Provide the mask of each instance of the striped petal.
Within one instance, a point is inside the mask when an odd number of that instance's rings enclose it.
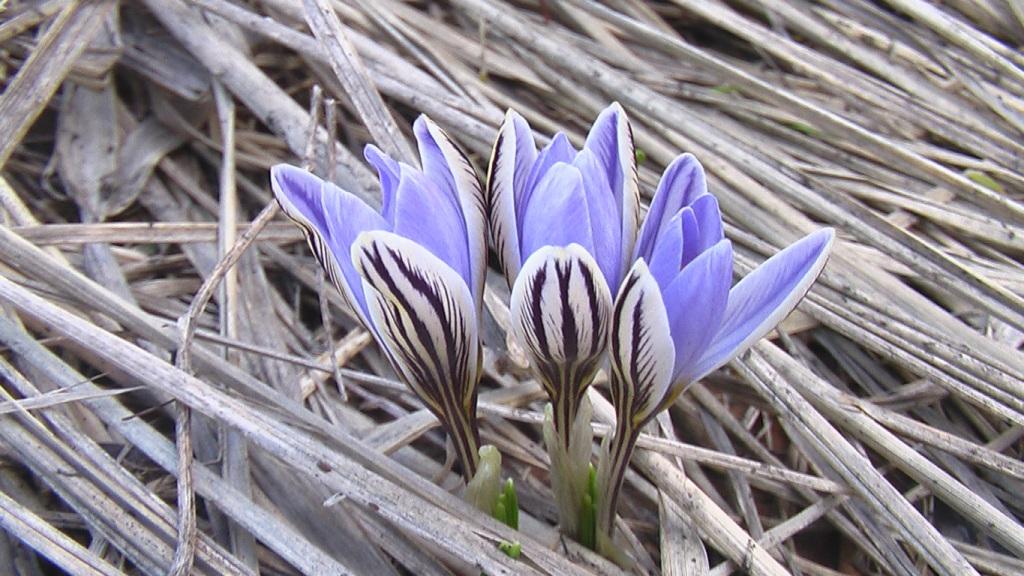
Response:
[[[606,345],[608,322],[611,306],[610,291],[593,257],[577,243],[564,247],[546,246],[536,251],[524,264],[513,286],[511,297],[510,312],[514,334],[530,355],[533,368],[555,406],[555,427],[566,439],[578,406],[600,363]]]
[[[829,227],[812,233],[773,256],[738,283],[730,292],[721,328],[707,350],[695,365],[693,382],[733,359],[770,331],[792,311],[807,292],[826,264],[835,232]]]
[[[521,196],[525,181],[537,156],[536,146],[528,124],[518,113],[508,109],[494,145],[488,169],[486,192],[486,200],[491,240],[497,252],[502,270],[510,286],[518,274],[521,264],[519,235],[516,220],[516,198]]]
[[[625,270],[630,264],[639,225],[640,211],[640,200],[635,149],[632,130],[625,112],[618,103],[613,103],[601,113],[591,128],[584,147],[595,154],[599,162],[607,172],[607,177],[621,210],[622,224],[622,236],[621,269]]]
[[[358,234],[366,230],[385,229],[389,227],[386,221],[360,199],[330,183],[323,180],[303,169],[285,164],[279,164],[271,168],[271,182],[275,197],[285,214],[301,227],[313,253],[339,291],[365,324],[368,320],[366,306],[361,281],[349,257],[350,247]]]
[[[479,357],[481,353],[478,337],[476,306],[469,288],[459,274],[420,245],[390,232],[377,231],[360,234],[352,248],[351,258],[362,277],[374,333],[395,369],[423,402],[438,418],[451,437],[469,478],[477,460],[478,437],[475,420]]]
[[[437,182],[447,185],[459,204],[465,223],[471,276],[468,281],[478,315],[481,311],[484,280],[487,265],[485,200],[477,175],[465,154],[454,144],[445,131],[423,114],[415,121],[414,130],[418,142],[424,174]]]
[[[655,415],[671,383],[676,354],[670,329],[669,319],[659,286],[643,261],[638,259],[624,281],[614,307],[610,343],[612,374],[610,381],[612,400],[622,427],[628,430],[638,430]]]

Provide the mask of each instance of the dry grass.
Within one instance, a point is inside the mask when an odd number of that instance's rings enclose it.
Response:
[[[461,502],[436,422],[394,378],[375,346],[323,279],[295,229],[275,213],[266,184],[270,164],[306,161],[372,202],[379,192],[359,150],[371,139],[398,157],[411,158],[410,120],[423,111],[453,134],[482,168],[505,107],[516,107],[541,134],[563,129],[578,143],[595,114],[613,99],[625,105],[644,156],[640,177],[648,199],[662,167],[683,150],[701,158],[725,213],[740,274],[803,233],[827,223],[841,235],[823,278],[775,336],[688,392],[639,446],[618,522],[641,572],[673,574],[1024,574],[1024,354],[1024,9],[1014,0],[759,1],[729,0],[505,2],[492,0],[434,2],[295,0],[41,0],[10,2],[0,17],[0,215],[0,383],[0,573],[195,574],[605,574],[618,569],[557,536],[539,429],[542,395],[506,342],[508,289],[495,273],[488,279],[484,392],[480,404],[484,440],[500,447],[524,508],[522,533],[515,534]],[[592,393],[599,437],[614,416],[599,390]],[[501,539],[522,541],[523,557],[513,561],[495,548]],[[308,108],[314,86],[323,86],[325,122]]]

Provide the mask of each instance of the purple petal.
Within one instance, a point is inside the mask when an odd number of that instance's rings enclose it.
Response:
[[[513,186],[516,198],[521,198],[527,179],[538,155],[532,131],[527,121],[515,111],[509,110],[507,114],[507,120],[511,120],[515,138],[515,152]]]
[[[462,233],[461,237],[466,253],[468,270],[465,277],[479,309],[482,305],[483,285],[487,266],[486,227],[484,208],[484,196],[476,173],[466,156],[443,130],[426,116],[420,115],[414,126],[426,175],[431,181],[444,183],[442,187],[453,200],[459,214],[461,227],[452,226],[452,233],[457,227]]]
[[[693,210],[699,232],[698,253],[702,252],[714,245],[724,237],[722,218],[717,200],[712,194],[704,194],[693,201],[690,206]]]
[[[577,155],[573,165],[577,167],[583,178],[583,189],[586,196],[594,242],[593,255],[609,286],[614,286],[613,295],[619,285],[621,273],[621,228],[622,224],[617,204],[609,185],[605,173],[594,155],[585,149]]]
[[[529,258],[532,253],[544,246],[567,246],[575,242],[593,255],[593,237],[586,197],[583,190],[583,181],[579,170],[568,164],[560,163],[553,166],[537,187],[534,200],[528,205],[524,220],[525,224],[521,234],[521,254],[524,260]]]
[[[732,266],[732,248],[729,240],[722,240],[709,250],[700,255],[683,270],[662,293],[668,314],[675,351],[674,380],[689,381],[695,362],[703,353],[714,337],[725,313],[731,280]]]
[[[521,231],[523,229],[525,214],[530,203],[536,194],[536,189],[552,167],[558,163],[571,163],[576,155],[576,151],[566,136],[562,133],[557,133],[549,144],[539,152],[522,189],[516,190],[517,196],[515,202],[517,213],[517,229]],[[524,260],[529,254],[522,254]],[[543,196],[539,197],[543,200]]]
[[[466,225],[456,200],[446,191],[442,191],[435,180],[406,165],[402,165],[400,182],[395,197],[395,219],[394,232],[423,246],[461,275],[469,286],[473,286],[467,243]]]
[[[683,247],[680,264],[681,268],[686,266],[696,258],[700,253],[701,240],[697,220],[692,208],[687,206],[679,213],[682,221]]]
[[[364,149],[364,158],[377,170],[381,186],[382,203],[381,212],[384,219],[392,225],[394,224],[394,198],[400,179],[400,168],[397,162],[373,144],[367,144]]]
[[[824,228],[809,235],[770,258],[736,285],[729,294],[728,304],[721,328],[710,347],[696,365],[693,379],[698,379],[716,369],[747,349],[771,330],[788,315],[804,296],[825,265],[834,236],[832,228]]]
[[[284,212],[302,227],[313,252],[338,288],[366,323],[368,319],[366,301],[363,293],[362,282],[354,267],[349,254],[356,237],[363,231],[389,229],[389,224],[378,214],[357,197],[297,167],[281,164],[271,168],[272,188]]]
[[[612,192],[621,222],[622,235],[620,241],[622,247],[619,265],[623,273],[630,263],[637,232],[639,212],[639,195],[635,151],[631,129],[624,110],[618,103],[614,103],[602,111],[592,126],[587,138],[584,148],[594,154],[598,163],[604,170]]]
[[[458,194],[453,173],[445,154],[429,128],[429,119],[421,114],[414,123],[413,129],[418,145],[422,170],[439,188],[443,192],[457,200]]]
[[[666,169],[662,176],[641,230],[633,257],[649,257],[653,249],[655,240],[662,228],[667,225],[679,210],[695,201],[698,197],[707,194],[706,181],[702,166],[692,154],[683,154],[675,159]]]
[[[683,237],[683,218],[682,213],[677,213],[673,219],[662,230],[656,241],[648,263],[650,273],[655,279],[661,288],[665,289],[680,274],[684,242]]]

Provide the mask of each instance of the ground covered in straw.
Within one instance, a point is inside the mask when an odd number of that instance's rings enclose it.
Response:
[[[682,395],[660,427],[643,438],[626,485],[619,525],[638,574],[1024,574],[1024,462],[1024,268],[1024,6],[1015,0],[727,0],[616,1],[388,0],[13,0],[0,3],[0,301],[0,573],[27,574],[206,574],[606,574],[620,569],[558,536],[539,429],[544,397],[506,336],[508,288],[496,272],[487,280],[482,439],[498,446],[520,491],[522,532],[515,534],[464,504],[436,422],[402,384],[319,271],[299,232],[271,203],[267,168],[279,162],[307,163],[373,203],[380,191],[360,152],[368,140],[411,141],[408,126],[423,111],[453,135],[482,173],[505,108],[516,108],[541,135],[564,130],[577,145],[599,110],[618,100],[632,119],[646,200],[665,165],[683,151],[699,157],[722,207],[740,276],[777,249],[823,224],[839,232],[831,261],[808,297],[772,337]],[[497,542],[515,539],[523,546],[519,560],[499,552]]]

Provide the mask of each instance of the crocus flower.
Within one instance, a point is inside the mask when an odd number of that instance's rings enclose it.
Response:
[[[552,413],[545,425],[545,438],[551,458],[552,487],[555,494],[563,532],[576,538],[582,499],[587,482],[592,439],[585,394],[605,354],[612,300],[631,258],[638,225],[639,199],[632,133],[626,115],[617,103],[602,112],[593,125],[582,149],[577,151],[564,134],[559,133],[539,152],[527,121],[510,109],[496,139],[488,174],[487,203],[492,241],[512,292],[510,305],[512,332],[530,356],[532,369],[552,401]]]
[[[732,274],[732,245],[725,239],[717,199],[707,192],[704,169],[691,154],[678,157],[664,172],[633,252],[634,264],[625,278],[614,307],[610,340],[612,400],[617,412],[616,432],[609,453],[600,466],[598,492],[604,499],[599,509],[598,530],[610,542],[616,499],[638,432],[660,411],[668,407],[686,387],[733,359],[775,327],[801,300],[825,265],[834,234],[829,228],[812,233],[772,257],[730,289]]]
[[[511,310],[514,331],[526,348],[540,380],[555,404],[555,421],[563,430],[572,423],[573,408],[582,396],[605,349],[611,301],[631,260],[638,224],[639,199],[632,133],[626,115],[617,103],[602,112],[593,125],[582,150],[577,151],[562,132],[539,152],[527,121],[509,109],[495,143],[488,174],[487,201],[491,234],[503,271],[512,290]]]
[[[371,332],[397,372],[439,420],[451,438],[467,480],[473,477],[477,466],[479,441],[476,417],[477,389],[481,348],[478,333],[486,261],[483,200],[479,182],[468,160],[437,125],[423,115],[413,124],[423,170],[393,160],[373,145],[366,146],[365,157],[377,170],[381,181],[382,209],[378,212],[354,195],[297,167],[281,164],[271,169],[272,188],[282,208],[304,231],[312,251],[364,325]]]

